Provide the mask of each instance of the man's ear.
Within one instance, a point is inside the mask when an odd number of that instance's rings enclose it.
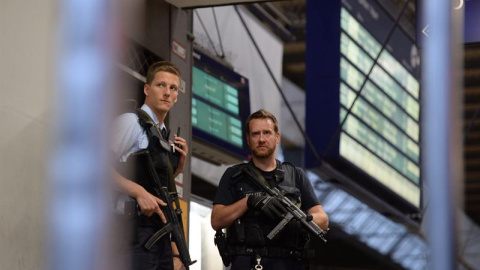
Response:
[[[144,93],[147,97],[149,94],[148,95],[149,92],[149,85],[148,84],[144,84]]]
[[[280,139],[281,137],[280,132],[277,132],[276,135],[276,144],[279,144],[280,143]]]
[[[246,134],[246,137],[247,145],[250,146],[250,139],[248,134]]]

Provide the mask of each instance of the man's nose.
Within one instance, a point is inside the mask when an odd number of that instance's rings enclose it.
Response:
[[[164,95],[168,95],[168,97],[171,93],[171,91],[169,87],[166,87],[165,90]]]

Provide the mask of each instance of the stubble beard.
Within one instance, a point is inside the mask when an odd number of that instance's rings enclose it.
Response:
[[[260,151],[257,149],[252,149],[252,155],[258,158],[265,158],[269,157],[274,154],[275,150],[275,147],[271,148],[267,147],[267,151]]]

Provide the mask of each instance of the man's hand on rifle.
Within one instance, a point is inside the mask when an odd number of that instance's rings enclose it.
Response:
[[[247,204],[248,208],[257,210],[262,212],[271,219],[279,219],[285,215],[285,210],[281,203],[276,198],[268,196],[260,195],[250,195],[247,200]]]
[[[144,189],[142,188],[135,197],[140,208],[142,214],[149,217],[153,215],[155,213],[157,213],[162,221],[162,222],[166,223],[166,219],[163,213],[160,208],[160,206],[166,206],[166,203],[160,199],[151,194]]]

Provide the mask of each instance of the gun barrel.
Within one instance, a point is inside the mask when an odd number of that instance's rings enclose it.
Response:
[[[179,252],[180,258],[185,267],[187,267],[192,264],[196,262],[191,260],[188,248],[187,247],[185,238],[183,233],[183,229],[177,217],[176,210],[173,209],[173,204],[169,193],[167,187],[162,187],[160,191],[161,191],[162,198],[167,204],[166,208],[164,212],[166,212],[167,220],[171,223],[173,223],[172,228],[172,237],[176,245]]]
[[[195,263],[197,261],[192,261],[189,255],[189,253],[187,247],[184,243],[185,243],[185,240],[181,234],[177,231],[177,232],[173,234],[174,242],[176,243],[178,251],[179,251],[180,258],[185,267],[187,267]]]

